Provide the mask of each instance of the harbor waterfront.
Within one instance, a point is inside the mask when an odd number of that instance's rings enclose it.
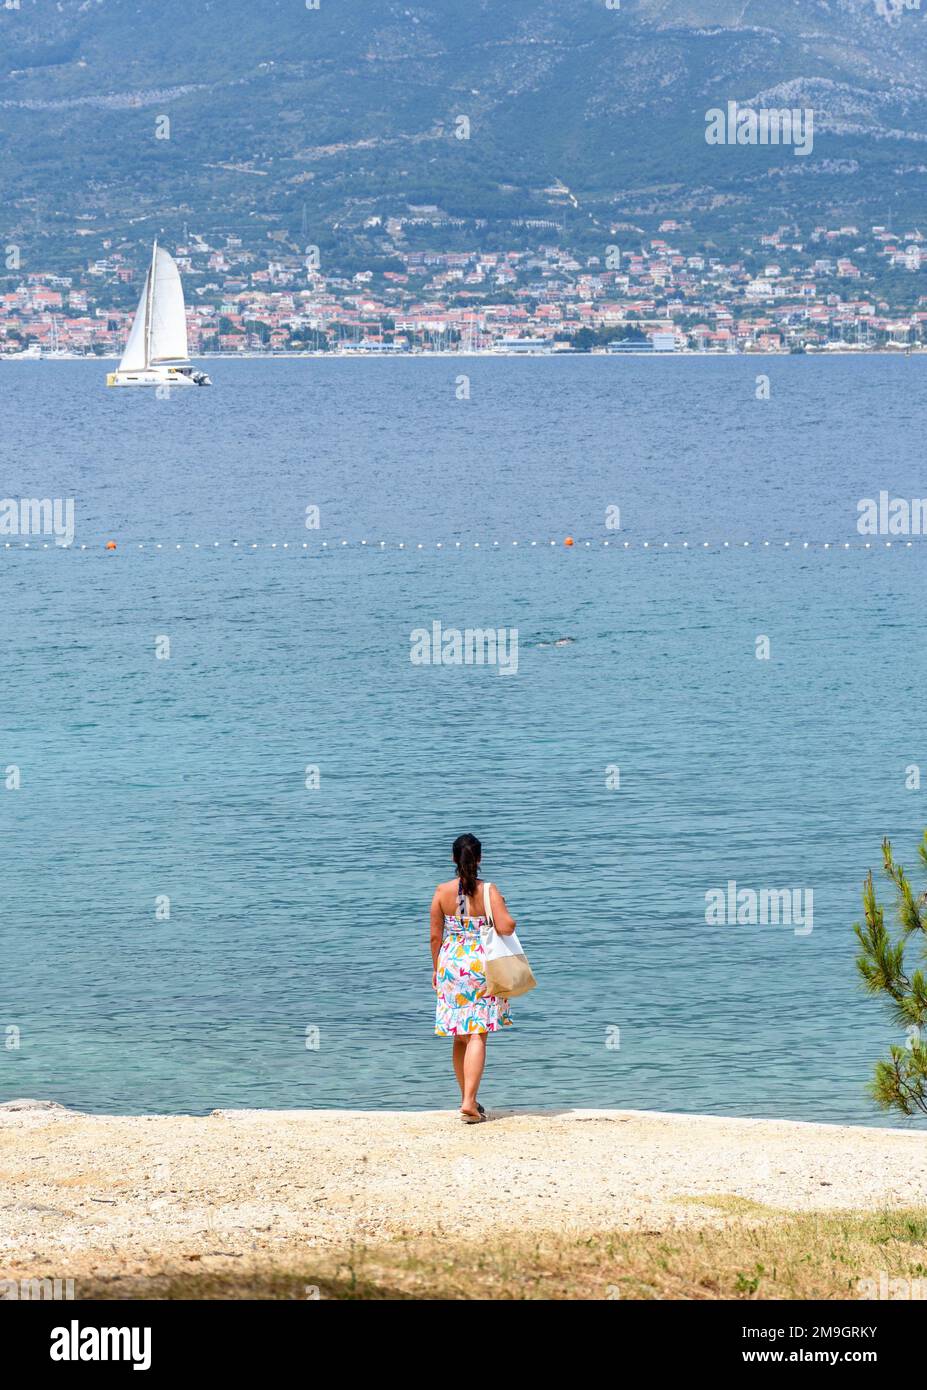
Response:
[[[350,275],[321,262],[314,246],[302,253],[295,241],[259,249],[243,245],[240,235],[187,233],[176,247],[176,264],[194,296],[187,310],[187,333],[194,353],[302,350],[383,353],[449,350],[526,353],[578,349],[673,351],[759,351],[902,350],[925,347],[927,296],[922,294],[925,236],[915,225],[899,231],[881,223],[773,227],[744,236],[740,246],[722,256],[704,229],[671,217],[644,227],[601,228],[602,245],[578,253],[561,244],[553,222],[537,248],[512,247],[504,251],[413,249],[404,244],[403,218],[389,221],[391,269],[380,259]],[[69,352],[109,354],[123,345],[133,318],[124,301],[127,284],[142,280],[136,245],[128,243],[89,260],[71,253],[64,266],[20,268],[18,247],[0,270],[0,356]],[[436,210],[431,235],[441,238],[444,219]]]

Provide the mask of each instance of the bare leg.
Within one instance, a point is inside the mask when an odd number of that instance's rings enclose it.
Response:
[[[454,1072],[463,1098],[465,1088],[464,1077],[464,1059],[466,1052],[468,1040],[468,1035],[456,1035],[453,1040],[452,1052]]]
[[[467,1114],[473,1115],[477,1114],[477,1094],[485,1063],[486,1045],[486,1033],[475,1033],[467,1036],[463,1068],[464,1077],[462,1111]]]

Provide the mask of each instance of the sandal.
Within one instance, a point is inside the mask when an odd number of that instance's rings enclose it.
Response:
[[[482,1107],[478,1106],[476,1116],[468,1114],[463,1111],[459,1111],[461,1120],[466,1124],[476,1124],[486,1122],[487,1119],[485,1111]]]

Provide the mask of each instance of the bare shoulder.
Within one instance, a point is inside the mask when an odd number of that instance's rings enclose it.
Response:
[[[507,905],[504,895],[497,885],[493,884],[491,890],[491,907],[496,923],[497,929],[501,930],[504,934],[515,930],[515,920]]]
[[[456,880],[450,880],[438,884],[435,890],[433,901],[441,905],[445,910],[448,903],[452,898],[456,901]]]
[[[497,884],[493,883],[490,886],[490,900],[494,912],[498,914],[507,914],[508,910],[506,900],[502,891]]]

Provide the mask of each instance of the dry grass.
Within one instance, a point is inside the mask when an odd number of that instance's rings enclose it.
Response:
[[[104,1274],[102,1267],[76,1281],[80,1298],[233,1299],[307,1299],[317,1287],[319,1298],[345,1300],[430,1299],[598,1300],[603,1299],[834,1299],[859,1297],[858,1281],[886,1273],[889,1278],[927,1278],[927,1209],[870,1214],[789,1214],[735,1197],[679,1199],[686,1207],[686,1223],[663,1231],[619,1230],[580,1236],[551,1233],[531,1237],[458,1242],[406,1238],[382,1246],[360,1247],[319,1255],[292,1250],[260,1265],[201,1258],[181,1266]]]

